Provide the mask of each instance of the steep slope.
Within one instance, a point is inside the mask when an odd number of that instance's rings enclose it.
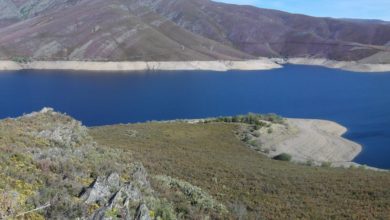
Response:
[[[32,57],[36,59],[77,60],[188,60],[233,59],[249,59],[251,56],[211,40],[193,34],[179,27],[173,23],[148,9],[128,1],[115,0],[110,2],[102,1],[83,0],[74,5],[59,6],[48,9],[38,16],[22,20],[6,27],[0,29],[0,49],[3,55],[9,58],[17,56],[24,57]]]
[[[349,20],[325,18],[318,18],[302,15],[291,14],[279,11],[263,9],[247,6],[241,6],[218,3],[206,0],[184,0],[180,1],[170,0],[149,1],[157,12],[170,19],[182,27],[192,32],[229,45],[256,56],[299,57],[305,56],[316,57],[321,57],[338,60],[358,60],[382,51],[390,50],[386,46],[390,41],[390,24],[385,22],[368,22],[364,20]]]
[[[195,214],[201,219],[226,219],[229,214],[225,206],[216,200],[202,189],[182,180],[161,174],[157,176],[149,175],[142,164],[133,160],[132,152],[117,149],[97,144],[89,134],[89,129],[85,127],[78,121],[66,115],[55,112],[51,109],[46,108],[41,111],[25,115],[20,118],[0,120],[0,219],[89,219],[93,220],[104,219],[129,219],[140,220],[163,219],[176,219],[184,214],[175,208],[167,195],[175,194],[175,201],[181,201],[181,208]]]
[[[361,60],[372,63],[387,63],[390,44],[390,23],[381,21],[346,19],[319,18],[245,6],[241,6],[219,3],[208,0],[114,0],[110,1],[98,0],[0,0],[0,59],[11,59],[17,57],[27,57],[40,60],[131,60],[163,61],[180,60],[214,60],[218,59],[231,60],[251,59],[259,56],[274,57],[304,57],[325,58],[337,60]]]

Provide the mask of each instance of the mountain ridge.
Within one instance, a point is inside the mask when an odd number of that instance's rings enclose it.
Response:
[[[390,45],[390,24],[385,22],[372,22],[367,20],[320,18],[268,9],[219,3],[207,0],[145,0],[116,0],[108,2],[101,0],[48,0],[44,1],[30,0],[1,0],[0,17],[0,58],[4,60],[19,57],[27,57],[37,60],[80,60],[103,61],[176,61],[239,60],[255,59],[257,57],[276,57],[280,58],[295,57],[323,58],[340,61],[361,61],[367,63],[389,63]]]

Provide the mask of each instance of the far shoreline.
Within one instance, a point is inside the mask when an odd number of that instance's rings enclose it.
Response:
[[[279,68],[283,66],[268,59],[262,59],[238,61],[228,61],[224,60],[208,61],[139,61],[133,61],[113,62],[109,61],[105,62],[95,61],[35,61],[23,63],[20,63],[12,61],[0,61],[0,71],[36,70],[60,70],[83,71],[95,71],[99,72],[110,71],[116,71],[120,72],[129,71],[186,71],[202,70],[223,72],[231,70],[267,70]]]
[[[285,64],[299,65],[318,66],[335,69],[339,69],[352,72],[369,73],[385,73],[390,72],[390,64],[375,64],[352,61],[339,61],[317,58],[271,58],[259,57],[261,58],[250,60],[235,60],[193,61],[41,61],[19,62],[8,60],[0,60],[0,71],[38,70],[58,70],[81,71],[105,72],[112,71],[118,72],[143,71],[212,71],[223,72],[233,70],[251,71],[258,70],[269,70],[283,68]]]

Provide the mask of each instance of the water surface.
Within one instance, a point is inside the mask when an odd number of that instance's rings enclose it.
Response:
[[[150,120],[164,120],[184,118],[199,118],[217,116],[243,114],[250,112],[263,113],[276,113],[286,117],[313,118],[333,120],[347,127],[350,131],[344,136],[363,145],[365,150],[354,160],[360,163],[383,168],[390,168],[390,87],[390,73],[356,73],[319,67],[287,65],[285,68],[265,71],[230,71],[225,73],[205,71],[149,72],[125,74],[121,73],[112,73],[108,74],[64,71],[21,71],[0,73],[0,118],[13,117],[49,106],[73,116],[89,126],[134,122],[142,122]]]

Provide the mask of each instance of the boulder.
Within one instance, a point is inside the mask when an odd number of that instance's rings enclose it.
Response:
[[[113,193],[118,190],[119,186],[120,179],[118,174],[117,173],[113,173],[107,177],[101,177],[99,176],[96,180],[83,194],[81,198],[86,201],[85,202],[85,203],[90,204],[100,202],[107,202],[111,197]]]
[[[142,164],[135,164],[133,169],[130,174],[131,181],[127,182],[121,182],[120,176],[116,173],[113,173],[106,177],[99,176],[91,186],[90,186],[82,193],[81,198],[87,204],[91,204],[98,203],[101,207],[92,214],[91,219],[96,220],[107,220],[112,219],[112,215],[117,215],[117,218],[129,220],[147,220],[151,219],[149,215],[150,211],[144,202],[145,198],[142,192],[151,192],[150,182],[147,179],[147,173]]]

